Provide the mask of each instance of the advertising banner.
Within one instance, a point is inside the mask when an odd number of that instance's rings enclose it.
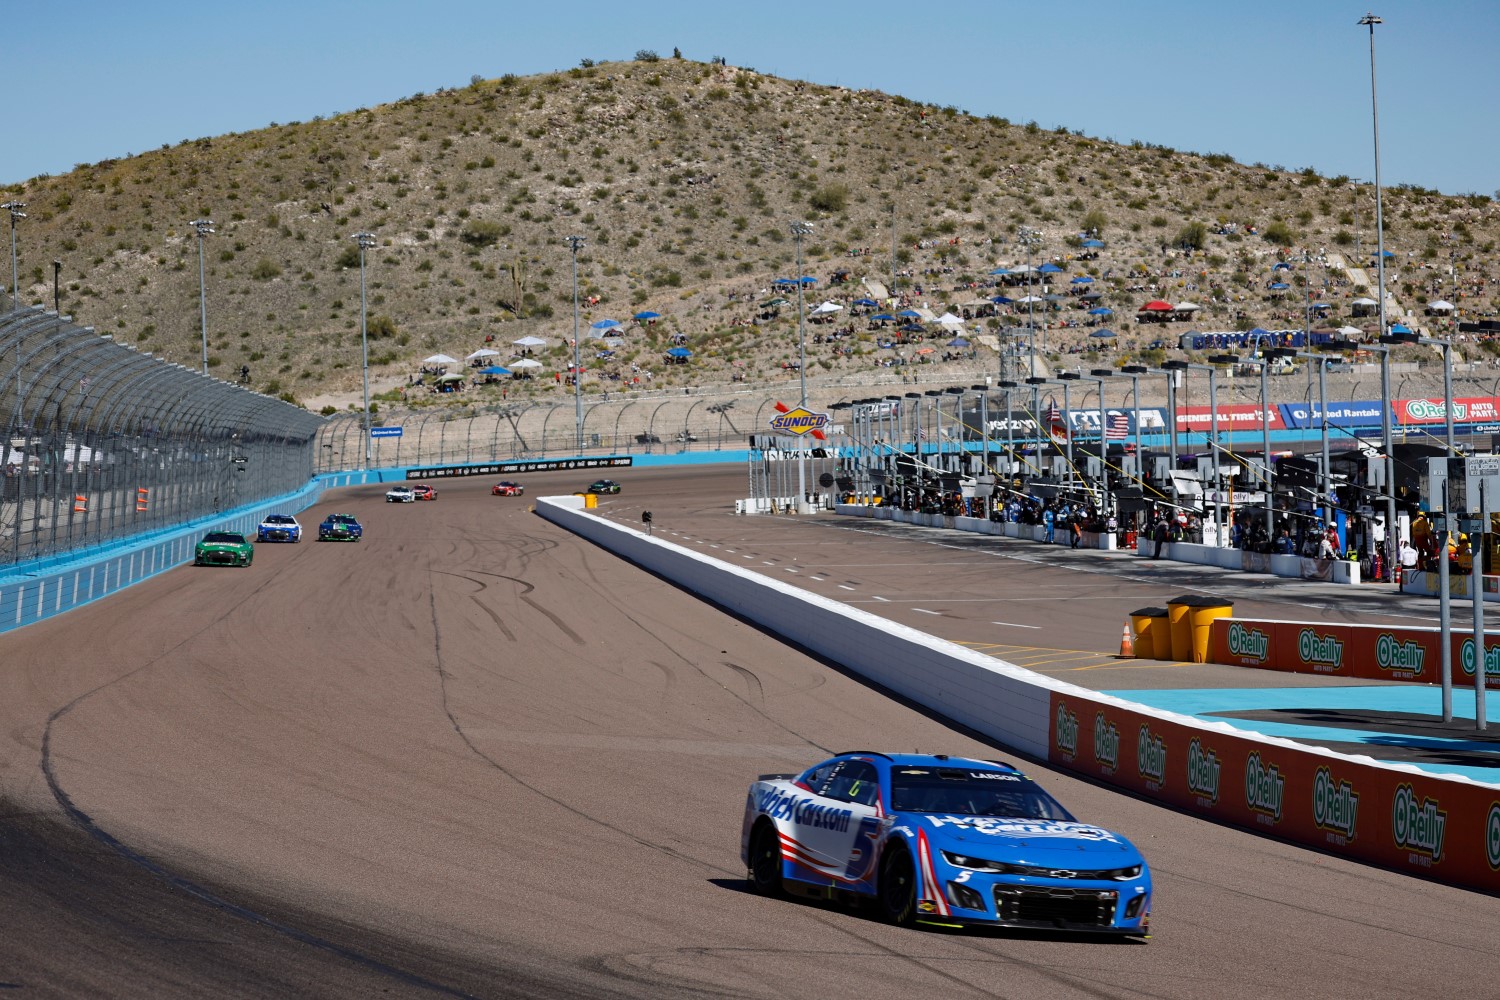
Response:
[[[1396,401],[1394,416],[1397,425],[1420,425],[1445,424],[1447,418],[1443,398],[1430,398],[1400,400]],[[1454,423],[1491,423],[1500,421],[1500,400],[1494,397],[1462,397],[1452,401]]]
[[[1374,680],[1434,683],[1440,683],[1441,635],[1438,629],[1371,625],[1326,625],[1319,623],[1227,618],[1211,623],[1208,661],[1238,666]],[[1451,679],[1455,687],[1473,688],[1476,656],[1472,633],[1452,632]],[[1500,633],[1487,633],[1485,655],[1486,688],[1500,690]]]
[[[1330,426],[1349,428],[1360,427],[1381,427],[1383,423],[1383,409],[1379,399],[1343,402],[1333,401],[1328,402],[1328,422]],[[1310,403],[1300,403],[1279,404],[1286,427],[1293,429],[1318,429],[1323,421],[1317,400]]]
[[[606,469],[628,467],[633,464],[633,458],[626,456],[541,460],[520,460],[504,461],[481,464],[412,468],[407,471],[407,480],[568,470]]]
[[[1358,763],[1304,749],[1274,745],[1055,692],[1051,694],[1049,761],[1190,812],[1360,860],[1486,892],[1500,891],[1500,790]]]
[[[1236,404],[1218,406],[1218,429],[1221,434],[1237,431],[1260,430],[1265,419],[1269,419],[1270,430],[1282,430],[1287,428],[1279,404],[1268,408],[1250,404]],[[1205,406],[1187,406],[1177,408],[1177,428],[1180,433],[1208,433],[1212,426],[1213,407]]]

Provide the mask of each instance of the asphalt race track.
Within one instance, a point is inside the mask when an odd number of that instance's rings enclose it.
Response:
[[[379,487],[353,489],[300,516],[305,526],[332,509],[359,513],[365,542],[258,546],[253,568],[182,568],[79,611],[0,638],[0,994],[21,997],[923,997],[1493,997],[1500,988],[1500,900],[1408,878],[1191,819],[1031,763],[1024,765],[1082,818],[1123,831],[1145,850],[1158,885],[1150,944],[1039,934],[895,930],[862,913],[748,894],[737,852],[746,783],[758,772],[795,769],[831,751],[861,747],[995,756],[1004,753],[868,687],[526,512],[529,499],[490,497],[488,480],[440,482],[437,503],[386,504]],[[622,471],[623,494],[601,499],[601,513],[634,521],[651,508],[656,526],[728,558],[1022,662],[1115,687],[1170,668],[1110,664],[1124,612],[1172,596],[1143,569],[1127,578],[1060,564],[1017,542],[1013,558],[817,521],[732,516],[745,470]],[[529,495],[569,492],[588,479],[549,473],[526,478]],[[1271,590],[1243,613],[1285,608]]]

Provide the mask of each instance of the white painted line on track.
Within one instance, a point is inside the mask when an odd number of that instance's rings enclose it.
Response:
[[[1024,628],[1031,629],[1040,629],[1040,626],[994,621],[992,624],[1003,626]]]
[[[856,588],[846,585],[838,585],[840,589],[844,589],[850,591],[854,591]]]
[[[889,599],[882,597],[878,596],[874,596],[873,599],[877,601],[889,603]]]
[[[913,608],[909,610],[936,616],[941,616],[942,612],[919,608]]]
[[[774,565],[774,561],[769,561],[763,560],[763,565],[771,566]]]
[[[795,567],[784,567],[784,570],[789,573],[798,573],[799,569]]]

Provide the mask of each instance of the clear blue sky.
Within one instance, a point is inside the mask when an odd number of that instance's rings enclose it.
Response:
[[[717,56],[779,76],[881,90],[923,101],[1125,141],[1132,139],[1369,180],[1373,178],[1368,32],[1355,24],[1368,7],[1330,0],[1253,5],[1187,0],[1073,0],[1067,3],[955,0],[939,3],[853,3],[571,2],[258,0],[254,3],[76,1],[72,4],[12,3],[5,18],[6,137],[0,144],[0,184],[171,143],[344,111],[509,72],[521,75],[574,67],[582,57],[619,60],[643,48],[705,60]],[[1376,29],[1383,182],[1493,195],[1500,186],[1500,131],[1495,128],[1500,83],[1493,66],[1500,44],[1500,1],[1438,0],[1375,8],[1387,22]]]

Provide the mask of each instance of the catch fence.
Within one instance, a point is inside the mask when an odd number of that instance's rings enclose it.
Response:
[[[325,421],[296,407],[128,347],[39,307],[16,308],[8,297],[0,296],[0,519],[0,566],[60,555],[116,539],[191,520],[303,487],[313,473],[316,436]]]

